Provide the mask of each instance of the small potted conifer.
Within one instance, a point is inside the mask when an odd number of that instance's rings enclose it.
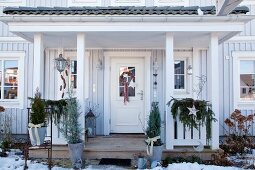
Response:
[[[81,135],[82,131],[81,125],[79,122],[80,113],[78,103],[76,98],[72,97],[72,89],[69,93],[69,97],[66,101],[67,105],[64,107],[66,114],[67,118],[66,116],[65,122],[61,122],[60,132],[61,132],[67,141],[68,145],[70,158],[74,169],[81,168],[82,164],[82,156],[84,147],[84,143],[81,139]]]
[[[44,143],[44,141],[46,134],[46,122],[47,114],[45,110],[45,103],[41,98],[41,94],[37,88],[34,98],[30,98],[31,102],[31,106],[30,121],[28,125],[29,134],[31,143],[33,146],[38,145],[40,145]]]
[[[152,102],[151,107],[150,115],[149,116],[148,125],[146,131],[146,133],[147,139],[145,140],[147,144],[147,153],[150,157],[151,161],[161,161],[163,148],[163,144],[160,138],[161,132],[161,119],[159,110],[158,106],[158,102]]]

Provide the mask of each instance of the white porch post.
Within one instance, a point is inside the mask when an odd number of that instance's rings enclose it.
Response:
[[[192,67],[193,71],[192,78],[192,85],[196,87],[196,85],[200,84],[199,83],[199,81],[197,77],[198,76],[200,76],[200,62],[199,49],[195,48],[193,48],[193,56]],[[200,97],[201,96],[197,96],[197,91],[193,91],[193,99],[199,99]]]
[[[166,51],[165,62],[165,103],[169,101],[173,95],[174,87],[174,83],[173,85],[174,79],[174,57],[173,34],[171,33],[166,33],[166,44],[165,51]],[[172,115],[169,107],[167,107],[165,112],[166,112],[165,118],[166,120],[166,138],[165,136],[166,142],[166,149],[173,149],[174,131],[174,123]]]
[[[216,33],[212,33],[211,35],[209,48],[208,65],[208,86],[209,86],[208,90],[209,94],[208,92],[209,101],[210,100],[212,105],[212,109],[215,114],[215,119],[216,117],[217,121],[212,123],[212,149],[218,149],[219,147],[219,100],[219,92],[219,63],[218,44],[218,36]]]
[[[85,56],[86,43],[85,40],[85,33],[77,33],[77,98],[79,102],[80,108],[82,113],[79,119],[80,124],[81,124],[83,129],[85,129],[85,115],[84,117],[85,111],[85,99],[88,98],[88,82],[89,84],[87,73],[88,75],[88,56]],[[84,139],[84,135],[86,134],[83,134],[82,139]]]
[[[41,33],[35,33],[34,36],[34,63],[33,70],[33,94],[34,94],[37,88],[38,88],[43,98],[44,96],[44,55],[43,38],[43,34]]]

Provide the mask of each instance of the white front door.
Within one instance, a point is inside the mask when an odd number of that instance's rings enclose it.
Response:
[[[111,79],[110,83],[111,87],[111,126],[110,133],[144,133],[142,128],[144,121],[144,76],[145,78],[144,71],[144,58],[133,58],[111,58]]]

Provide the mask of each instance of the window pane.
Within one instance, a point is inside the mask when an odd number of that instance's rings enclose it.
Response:
[[[76,60],[72,60],[71,63],[71,74],[77,74],[77,61]]]
[[[1,88],[2,82],[2,61],[0,59],[0,86]],[[1,100],[1,96],[0,98]],[[2,89],[0,89],[0,90],[1,90]],[[1,94],[0,93],[0,95],[1,95]]]
[[[175,74],[184,74],[184,61],[182,61],[176,60],[175,63]]]
[[[120,67],[119,72],[119,96],[124,96],[124,88],[126,82],[128,87],[128,96],[130,97],[134,97],[135,95],[135,67]]]
[[[246,74],[255,73],[255,61],[240,61],[240,73],[242,74]]]
[[[255,98],[255,87],[251,87],[245,86],[247,87],[241,87],[240,90],[240,97],[244,100],[254,100]]]
[[[75,90],[77,87],[77,75],[71,75],[71,88],[72,86]]]
[[[241,74],[240,77],[240,86],[246,86],[250,87],[251,86],[255,86],[254,77],[255,79],[255,74]]]
[[[184,89],[185,88],[184,85],[184,75],[175,75],[175,89]]]
[[[4,87],[4,99],[17,99],[18,95],[17,94],[18,87]]]
[[[4,80],[5,86],[17,86],[18,84],[18,78],[17,80],[18,72],[18,61],[11,60],[7,60],[5,61],[4,62],[4,70],[5,76]]]

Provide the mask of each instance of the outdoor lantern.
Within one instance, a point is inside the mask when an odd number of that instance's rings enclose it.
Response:
[[[188,75],[192,75],[193,73],[192,66],[190,64],[187,69],[187,73]]]
[[[67,64],[67,60],[62,57],[62,54],[59,54],[59,57],[55,59],[57,69],[60,73],[65,70],[65,68]]]
[[[87,137],[95,137],[96,135],[96,117],[94,113],[93,113],[91,109],[90,109],[86,115],[85,118],[85,123],[86,133]]]

